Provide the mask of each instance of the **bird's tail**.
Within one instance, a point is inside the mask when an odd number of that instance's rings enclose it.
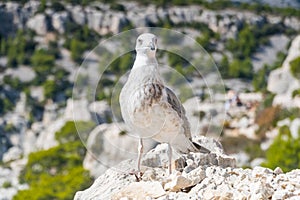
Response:
[[[197,143],[192,141],[192,145],[194,146],[193,150],[195,150],[191,152],[209,153],[211,153],[209,152],[211,151],[206,148],[202,146]]]
[[[171,143],[172,147],[174,147],[175,150],[180,153],[187,154],[190,152],[199,153],[211,153],[209,152],[211,151],[206,148],[195,142],[191,141],[191,139],[186,138],[182,138],[184,139],[179,142],[178,143],[178,139],[176,142]]]

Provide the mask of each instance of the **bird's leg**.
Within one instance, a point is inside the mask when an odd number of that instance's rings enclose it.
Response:
[[[172,149],[170,144],[168,142],[168,153],[167,151],[168,157],[168,166],[169,174],[172,174]]]
[[[140,168],[141,164],[141,160],[143,152],[143,142],[141,137],[139,140],[138,149],[138,153],[137,166],[137,170],[134,170],[129,173],[129,174],[134,175],[138,183],[140,181],[142,176],[141,167]]]
[[[141,170],[141,160],[143,152],[143,142],[142,138],[139,139],[138,152],[138,156],[137,165],[138,175],[138,179],[140,180],[142,175]]]

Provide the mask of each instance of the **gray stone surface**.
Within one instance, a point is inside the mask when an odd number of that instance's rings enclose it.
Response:
[[[74,198],[76,200],[91,199],[95,200],[99,199],[158,199],[162,200],[173,199],[244,199],[281,199],[285,198],[296,199],[300,194],[300,170],[294,170],[284,174],[280,168],[273,170],[261,167],[254,167],[254,169],[250,169],[234,168],[235,162],[233,158],[225,165],[221,163],[214,165],[201,164],[201,161],[196,164],[189,157],[200,157],[193,154],[179,157],[175,162],[182,160],[186,163],[188,168],[192,166],[192,170],[175,171],[169,176],[166,168],[156,167],[141,167],[144,174],[141,182],[136,182],[135,177],[127,172],[134,170],[134,160],[128,160],[124,161],[115,167],[107,170],[104,174],[97,178],[93,185],[89,188],[83,191],[77,192]],[[207,155],[214,161],[215,153],[212,153]],[[223,154],[219,154],[224,160],[229,158]],[[151,151],[147,154],[156,154]]]
[[[48,22],[45,14],[38,14],[28,20],[27,23],[27,27],[33,30],[39,35],[44,35],[48,32],[49,28],[49,24]]]
[[[268,79],[268,85],[267,90],[277,95],[274,97],[273,104],[276,105],[280,105],[286,107],[299,107],[300,105],[300,99],[298,98],[292,98],[292,92],[295,90],[300,88],[300,81],[294,77],[291,73],[290,68],[290,62],[296,58],[300,56],[300,35],[298,35],[292,42],[290,47],[288,51],[288,54],[284,61],[282,65],[282,67],[276,69],[271,72]]]

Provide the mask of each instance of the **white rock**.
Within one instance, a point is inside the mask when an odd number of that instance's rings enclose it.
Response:
[[[108,101],[95,101],[90,104],[88,108],[89,108],[89,110],[92,114],[93,118],[95,118],[95,119],[99,124],[104,123],[109,123],[112,119],[112,113],[110,107],[107,102]]]
[[[291,135],[294,136],[292,137],[296,139],[300,137],[299,133],[300,127],[300,118],[297,118],[293,120],[290,127]]]
[[[185,177],[180,175],[180,176],[173,177],[173,179],[169,182],[166,183],[164,187],[165,190],[176,191],[181,191],[179,190],[187,188],[193,185],[193,182],[189,179]]]
[[[80,25],[84,25],[86,21],[86,14],[82,7],[78,5],[71,8],[73,9],[70,10],[72,14],[72,17],[75,22]]]
[[[274,70],[270,73],[268,80],[268,90],[276,94],[276,95],[273,100],[273,104],[276,105],[280,105],[286,107],[294,107],[298,106],[298,102],[297,100],[292,98],[292,92],[295,90],[300,88],[300,81],[298,80],[294,77],[293,76],[290,71],[290,62],[296,58],[300,56],[300,35],[293,40],[287,56],[283,63],[282,67]]]
[[[91,116],[90,112],[88,110],[88,101],[85,99],[78,100],[68,99],[65,111],[64,119],[67,121],[89,121],[92,119]]]
[[[55,133],[58,131],[65,125],[66,121],[62,118],[59,118],[50,124],[44,129],[40,133],[37,139],[36,144],[37,149],[48,149],[57,145],[58,143],[55,138]]]
[[[65,11],[61,12],[55,13],[52,15],[52,25],[54,29],[58,31],[58,33],[62,34],[65,33],[65,26],[67,21],[69,17],[67,12]]]
[[[19,147],[15,146],[11,147],[5,154],[4,152],[2,160],[4,162],[7,162],[19,159],[22,156],[23,152]]]
[[[130,199],[147,199],[157,198],[162,196],[166,194],[166,193],[159,182],[156,181],[152,182],[145,182],[141,181],[143,182],[135,182],[131,183],[127,186],[123,188],[118,192],[114,195],[113,195],[111,199],[114,200],[118,200],[118,199],[126,197]]]
[[[27,23],[27,27],[33,30],[38,34],[41,35],[45,35],[48,31],[48,23],[46,19],[46,16],[43,14],[38,14],[28,20]]]

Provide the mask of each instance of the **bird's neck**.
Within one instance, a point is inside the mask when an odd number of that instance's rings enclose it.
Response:
[[[155,57],[155,55],[153,56],[149,56],[145,54],[140,54],[138,53],[137,55],[132,69],[139,67],[145,67],[145,65],[150,65],[157,66],[158,63]]]

